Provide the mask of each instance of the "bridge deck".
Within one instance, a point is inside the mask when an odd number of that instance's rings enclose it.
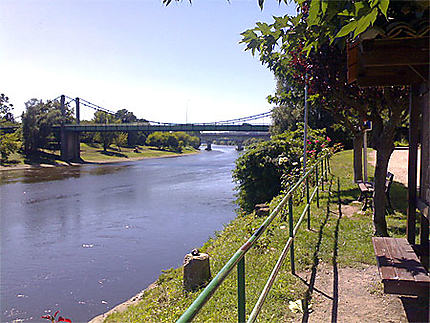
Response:
[[[146,131],[150,132],[157,131],[221,131],[244,132],[269,132],[269,125],[258,125],[244,124],[240,125],[206,124],[170,124],[162,125],[140,124],[69,124],[64,126],[65,131],[70,132],[104,132],[121,131],[125,132],[132,131]],[[60,130],[60,126],[53,126],[54,130]]]

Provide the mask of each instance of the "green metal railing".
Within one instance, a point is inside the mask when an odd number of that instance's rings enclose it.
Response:
[[[211,297],[224,280],[232,271],[237,264],[238,304],[238,322],[255,322],[257,317],[283,263],[290,249],[290,254],[291,272],[295,274],[294,239],[301,224],[306,214],[307,216],[307,226],[310,230],[311,223],[310,208],[312,200],[316,195],[317,207],[319,207],[319,184],[324,191],[324,181],[328,181],[328,174],[330,171],[330,166],[329,162],[330,154],[326,154],[318,159],[316,163],[300,178],[286,194],[281,201],[249,239],[241,246],[218,273],[210,282],[178,320],[177,323],[190,322],[197,314],[204,305]],[[245,255],[254,245],[259,238],[266,230],[275,217],[283,211],[288,205],[289,237],[249,317],[246,321],[245,278]],[[306,189],[306,204],[297,222],[294,227],[293,210],[293,194],[304,182]],[[315,187],[312,193],[309,192],[309,182],[311,176],[315,176]]]

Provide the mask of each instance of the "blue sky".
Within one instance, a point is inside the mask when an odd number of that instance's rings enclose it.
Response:
[[[271,22],[273,17],[295,12],[294,6],[278,5],[277,0],[266,0],[265,9],[260,11],[257,0],[197,0],[191,5],[186,0],[164,7],[159,0],[67,0],[1,0],[0,5],[0,91],[8,95],[15,106],[15,115],[21,114],[25,101],[31,98],[52,99],[63,93],[72,97],[80,97],[110,109],[126,108],[134,112],[138,117],[167,122],[185,122],[188,110],[188,122],[207,122],[245,116],[268,111],[270,107],[266,100],[267,95],[273,93],[275,86],[273,75],[239,43],[241,32],[254,26],[257,21]],[[91,117],[89,110],[83,117]]]

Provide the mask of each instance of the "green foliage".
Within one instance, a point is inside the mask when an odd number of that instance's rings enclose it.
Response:
[[[121,151],[121,147],[125,147],[127,144],[127,137],[128,137],[126,133],[120,132],[114,138],[114,143],[118,148],[119,151]]]
[[[198,137],[192,136],[184,132],[177,132],[173,133],[163,132],[155,132],[150,134],[147,138],[146,143],[147,145],[157,147],[161,149],[169,150],[179,152],[181,152],[184,147],[190,146],[196,149],[200,146],[200,140]]]
[[[94,141],[102,144],[104,150],[105,152],[114,141],[118,134],[114,132],[97,132],[94,136]],[[106,124],[119,123],[118,119],[116,119],[113,115],[106,113],[102,111],[96,111],[94,115],[93,122],[93,123]]]
[[[236,160],[236,166],[233,172],[233,177],[237,183],[238,197],[237,201],[240,207],[246,211],[251,211],[256,204],[270,201],[274,196],[278,195],[280,191],[299,178],[302,169],[303,143],[303,128],[301,125],[298,130],[275,136],[269,141],[258,143],[249,147],[249,149]],[[310,129],[308,136],[309,140],[314,146],[309,146],[307,155],[310,162],[318,157],[324,148],[328,148],[328,143],[324,131]]]
[[[22,122],[22,130],[24,146],[24,150],[26,154],[33,154],[40,148],[49,148],[49,142],[56,139],[52,131],[52,126],[61,124],[62,123],[69,123],[73,121],[72,111],[67,107],[65,107],[64,115],[62,114],[59,102],[47,101],[45,104],[42,100],[32,99],[25,103],[26,109],[21,118]]]
[[[8,98],[5,94],[1,93],[0,96],[0,122],[14,122],[14,118],[12,112],[13,108],[13,104],[10,103]]]
[[[1,161],[3,162],[7,161],[9,155],[17,151],[21,148],[21,142],[19,136],[19,130],[18,130],[13,133],[9,134],[4,134],[0,135],[0,147]]]

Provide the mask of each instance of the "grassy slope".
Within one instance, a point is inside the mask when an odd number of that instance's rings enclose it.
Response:
[[[188,154],[198,152],[195,149],[188,147],[184,149],[182,153],[177,153],[158,149],[154,147],[143,146],[139,146],[139,153],[135,153],[132,148],[121,148],[121,151],[112,148],[104,152],[102,147],[98,144],[94,145],[89,145],[82,142],[80,147],[81,151],[81,157],[84,162],[103,162],[126,161],[133,158],[152,158],[170,156],[178,156],[184,154]],[[45,150],[38,155],[31,158],[32,159],[27,159],[22,155],[18,153],[15,153],[10,156],[8,161],[3,165],[8,166],[31,164],[39,164],[66,165],[66,163],[60,159],[59,151],[51,151]]]
[[[296,272],[316,270],[317,264],[323,262],[340,266],[359,266],[364,263],[371,264],[375,263],[371,242],[372,226],[370,214],[339,217],[336,191],[337,183],[333,180],[331,202],[327,193],[323,193],[319,210],[312,204],[312,230],[306,230],[306,224],[303,222],[295,241],[296,263]],[[107,322],[174,322],[194,300],[200,292],[188,293],[182,290],[182,268],[168,270],[158,278],[159,287],[145,293],[140,303],[130,307],[124,313],[116,313],[108,317]],[[278,219],[270,226],[270,230],[262,236],[256,246],[246,254],[246,297],[247,315],[249,315],[288,237],[288,223],[282,222]],[[214,276],[237,249],[264,220],[251,214],[237,217],[223,231],[216,234],[216,238],[209,240],[200,250],[211,254],[211,269]],[[307,287],[298,277],[291,274],[289,262],[287,258],[259,316],[260,321],[284,321],[293,315],[288,309],[289,301],[306,298]],[[236,288],[236,271],[234,270],[197,316],[195,320],[203,322],[237,321]],[[331,161],[333,175],[340,177],[342,201],[347,204],[358,197],[358,191],[352,181],[352,151],[345,151],[334,156]],[[402,234],[405,224],[403,212],[405,205],[406,193],[404,187],[395,184],[393,188],[393,198],[394,206],[398,211],[388,218],[390,230],[397,234]],[[298,207],[293,216],[297,219],[300,207]]]

